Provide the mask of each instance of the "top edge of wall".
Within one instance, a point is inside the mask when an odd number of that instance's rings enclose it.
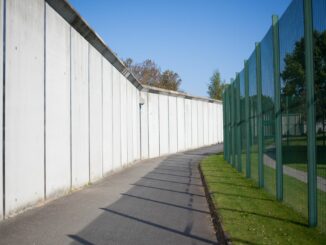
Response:
[[[134,76],[117,56],[105,43],[102,39],[88,24],[72,6],[67,0],[44,0],[61,16],[82,36],[100,53],[122,74],[137,88],[140,90],[142,89],[142,85]]]
[[[131,72],[125,65],[109,47],[105,43],[102,39],[89,25],[74,8],[67,0],[44,0],[61,16],[82,36],[100,53],[139,90],[144,91],[161,94],[164,94],[172,96],[183,97],[189,99],[200,100],[213,103],[223,103],[219,100],[216,100],[204,97],[196,96],[189,95],[185,93],[168,90],[149,86],[141,84]]]
[[[142,84],[142,91],[147,92],[161,94],[178,97],[183,97],[187,99],[195,100],[199,100],[208,102],[213,103],[222,103],[222,101],[209,98],[205,97],[195,96],[187,94],[187,93],[170,90],[154,87]]]

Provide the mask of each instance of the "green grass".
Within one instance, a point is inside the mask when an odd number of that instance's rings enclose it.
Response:
[[[272,195],[264,190],[257,187],[255,181],[244,178],[242,173],[238,173],[232,166],[223,160],[223,155],[214,155],[206,158],[202,161],[201,166],[202,170],[214,203],[221,220],[224,229],[231,239],[234,244],[326,244],[326,235],[316,228],[307,228],[307,219],[302,215],[291,208],[275,200]],[[271,181],[271,175],[267,173],[274,170],[269,168],[265,173],[266,180]]]
[[[284,203],[294,209],[307,219],[308,219],[308,199],[307,184],[293,177],[283,174],[283,181]],[[326,193],[319,190],[317,190],[318,221],[319,229],[326,234]],[[268,192],[274,196],[276,196],[276,189],[275,177],[276,173],[275,169],[264,165],[264,170],[265,188]],[[258,161],[257,154],[251,154],[251,166],[252,176],[258,176]],[[253,177],[256,184],[257,182],[256,177]]]

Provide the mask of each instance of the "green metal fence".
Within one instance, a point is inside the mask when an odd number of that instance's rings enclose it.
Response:
[[[223,95],[224,123],[224,158],[247,177],[254,179],[259,187],[264,188],[275,196],[277,200],[282,201],[291,206],[307,218],[307,223],[311,226],[318,226],[322,232],[326,232],[326,0],[293,0],[285,12],[279,19],[276,15],[272,17],[272,25],[261,42],[255,44],[255,48],[249,59],[245,61],[243,70],[236,74],[235,80],[228,86]]]

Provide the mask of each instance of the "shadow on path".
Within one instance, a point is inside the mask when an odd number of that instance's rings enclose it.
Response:
[[[67,235],[73,240],[73,244],[107,244],[108,241],[111,244],[213,244],[217,244],[209,210],[198,170],[199,161],[207,155],[221,151],[221,146],[218,145],[176,154],[167,157],[158,164],[153,170],[149,172],[134,183],[129,183],[132,187],[128,191],[121,193],[121,197],[114,203],[106,207],[97,207],[103,211],[97,218],[78,233]]]

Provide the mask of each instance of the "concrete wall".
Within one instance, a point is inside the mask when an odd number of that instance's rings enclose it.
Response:
[[[5,85],[5,195],[5,209],[6,215],[10,215],[14,210],[19,210],[24,207],[32,205],[44,199],[44,83],[44,12],[45,2],[41,0],[26,1],[16,0],[9,0],[6,5],[6,36]]]
[[[200,146],[198,142],[198,105],[197,107],[198,101],[194,100],[192,100],[191,103],[191,109],[192,133],[192,139],[191,144],[192,148],[197,148],[195,147]]]
[[[159,156],[160,154],[159,150],[160,150],[159,144],[160,140],[159,129],[159,109],[158,111],[159,105],[159,95],[154,93],[148,93],[148,119],[149,149],[148,147],[149,157],[151,158]]]
[[[2,219],[3,215],[3,188],[3,174],[4,176],[2,160],[1,162],[0,160],[0,220]],[[3,17],[2,19],[3,13],[3,0],[0,0],[0,47],[3,47]],[[0,153],[2,157],[3,155],[3,132],[4,131],[0,130]],[[0,80],[3,81],[3,67],[4,66],[0,65]],[[1,99],[0,104],[0,115],[3,115],[3,102]],[[3,49],[1,49],[0,52],[0,61],[2,65],[3,63]],[[0,94],[3,94],[3,83],[1,83],[0,86]],[[0,121],[0,125],[3,125],[3,119],[1,116]]]
[[[127,164],[127,156],[128,152],[127,150],[128,146],[127,141],[127,104],[127,98],[126,81],[124,77],[119,72],[120,80],[120,102],[121,100],[120,107],[120,114],[121,118],[120,123],[121,136],[121,140],[120,145],[121,143],[121,166],[123,166]]]
[[[159,131],[160,135],[159,139],[160,139],[159,145],[160,149],[160,155],[164,155],[169,153],[169,143],[170,145],[169,138],[169,97],[166,95],[159,95],[159,107],[158,105],[159,111]]]
[[[73,29],[71,29],[71,104],[71,126],[72,164],[71,162],[72,187],[77,188],[88,183],[90,175],[89,172],[90,149],[89,144],[89,78],[89,45],[81,35]]]
[[[155,91],[142,91],[140,94],[144,102],[141,111],[141,127],[142,143],[141,147],[142,151],[142,159],[150,158],[201,147],[222,142],[218,134],[221,130],[222,125],[220,121],[222,117],[222,104],[219,102],[200,99],[195,97],[191,98],[185,98],[184,96],[176,94],[170,94],[167,92],[159,93],[162,91],[159,90]]]
[[[177,124],[178,130],[178,149],[176,150],[180,151],[185,149],[185,108],[185,99],[182,97],[177,97],[177,118],[178,126]]]
[[[113,123],[113,115],[112,117],[113,105],[112,101],[113,95],[113,87],[112,89],[113,81],[113,68],[111,64],[105,59],[103,59],[103,103],[102,112],[103,110],[103,173],[104,175],[112,170],[113,170],[113,152],[112,150],[113,146],[112,141],[113,143],[112,131]]]
[[[120,168],[121,164],[121,151],[120,153],[121,145],[121,131],[120,124],[121,116],[120,103],[121,105],[120,98],[121,88],[119,72],[113,66],[113,94],[112,98],[113,102],[113,116],[112,114],[113,120],[113,151],[113,169],[117,169]]]
[[[70,27],[61,16],[60,16],[50,7],[46,4],[46,39],[45,82],[46,130],[46,173],[45,177],[46,183],[46,197],[58,196],[70,190],[70,154],[71,150],[70,139],[70,76]]]
[[[103,76],[102,69],[102,58],[98,51],[91,46],[89,46],[89,111],[89,124],[90,122],[89,129],[90,139],[89,143],[90,151],[90,180],[94,181],[102,177],[103,173],[102,172],[103,167],[102,158],[102,142],[103,138],[102,125],[102,86],[102,80]]]
[[[0,203],[0,219],[14,214],[39,202],[60,196],[98,180],[104,176],[129,165],[137,160],[160,156],[219,142],[222,138],[222,108],[219,102],[178,93],[144,88],[125,68],[121,62],[102,42],[88,26],[69,6],[67,2],[62,0],[0,0],[0,46],[5,48],[0,48],[0,80],[5,82],[0,84],[0,94],[4,94],[4,101],[0,99],[0,124],[4,124],[4,136],[0,133],[0,149],[1,155],[0,182]],[[6,35],[3,43],[4,30]]]
[[[177,108],[176,97],[172,96],[169,96],[169,139],[169,153],[173,153],[177,152],[177,144],[178,140],[177,136],[178,136],[177,117]]]
[[[192,109],[192,104],[190,99],[185,99],[185,149],[191,149],[192,139],[192,115],[191,117]]]
[[[140,134],[141,154],[140,158],[143,159],[149,158],[149,138],[148,115],[149,117],[148,108],[149,110],[148,103],[148,93],[144,92],[142,92],[141,91],[140,96],[142,99],[144,104],[140,107],[141,114],[140,117],[140,124],[141,130]]]

